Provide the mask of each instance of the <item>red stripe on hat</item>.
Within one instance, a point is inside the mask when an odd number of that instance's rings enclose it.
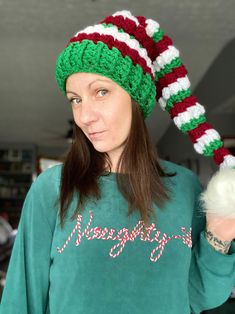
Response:
[[[187,71],[184,65],[182,65],[178,67],[173,69],[172,72],[165,74],[163,77],[159,78],[157,84],[156,82],[157,94],[157,101],[161,96],[162,98],[162,89],[166,87],[170,84],[176,82],[178,78],[181,78],[186,76],[187,75]]]
[[[187,97],[180,102],[176,102],[174,105],[174,107],[170,110],[170,114],[171,118],[172,119],[177,116],[178,116],[178,114],[186,111],[186,109],[192,106],[197,102],[197,98],[195,96],[191,95],[188,97]]]
[[[128,33],[130,34],[134,34],[136,30],[137,26],[135,22],[132,20],[128,18],[121,15],[117,16],[109,16],[102,20],[99,24],[103,23],[108,24],[110,23],[117,26],[118,28],[122,28],[124,30]]]
[[[149,48],[149,56],[150,56],[152,61],[155,61],[159,54],[167,49],[169,45],[172,45],[172,41],[170,37],[164,35],[160,41],[156,43],[151,36],[148,35],[145,30],[145,32],[147,37],[151,40],[151,44],[149,43],[148,42]],[[138,21],[142,24],[145,29],[147,28],[146,18],[142,16],[137,16]],[[142,46],[146,46],[145,42]]]
[[[120,16],[110,16],[106,18],[100,23],[106,23],[106,24],[110,23],[122,29],[127,33],[134,36],[137,41],[147,50],[147,53],[149,57],[152,61],[156,58],[152,59],[155,55],[154,48],[155,50],[155,43],[152,39],[146,32],[144,24],[145,24],[145,18],[143,17],[137,17],[137,18],[140,23],[138,26],[133,20],[132,20],[126,17]]]
[[[147,24],[146,22],[146,18],[143,16],[136,16],[136,17],[138,21],[142,26],[146,28]]]
[[[204,122],[200,124],[194,129],[189,131],[188,130],[188,134],[190,138],[193,143],[196,143],[198,138],[199,138],[205,134],[206,134],[206,130],[214,128],[209,123],[205,122]]]
[[[145,30],[145,32],[147,37],[152,41],[153,45],[153,47],[151,44],[151,48],[149,54],[150,55],[152,60],[155,61],[156,59],[160,54],[161,53],[168,49],[168,46],[173,45],[173,41],[172,40],[169,36],[165,35],[163,35],[162,39],[157,42],[156,42],[148,35],[147,34]],[[143,25],[143,26],[145,29],[147,25],[146,21],[146,18],[142,16],[137,16],[136,18],[138,19],[139,23]]]
[[[216,164],[219,165],[224,161],[224,157],[228,155],[231,155],[230,151],[227,149],[223,147],[221,147],[216,150],[214,150],[213,154],[214,154],[213,158]]]
[[[134,65],[138,64],[143,68],[143,72],[145,73],[149,73],[153,81],[154,79],[151,69],[148,66],[145,59],[142,58],[135,49],[130,48],[126,43],[118,41],[117,39],[114,39],[114,37],[110,35],[102,35],[97,32],[91,34],[81,33],[71,39],[70,40],[71,44],[73,42],[80,42],[84,40],[85,39],[91,40],[95,43],[97,44],[98,40],[104,43],[111,49],[114,47],[118,49],[121,53],[123,57],[128,56],[130,57],[134,64]]]
[[[153,51],[153,60],[154,60],[162,53],[166,50],[167,50],[169,46],[173,45],[172,39],[166,35],[164,35],[162,39],[159,41],[155,43],[155,47]]]

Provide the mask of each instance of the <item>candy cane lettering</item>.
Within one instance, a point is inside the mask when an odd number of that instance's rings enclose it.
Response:
[[[62,248],[57,247],[57,252],[62,253],[74,235],[77,229],[76,247],[80,245],[82,238],[86,237],[88,241],[89,240],[97,239],[104,240],[112,240],[117,242],[110,250],[109,254],[112,258],[116,258],[124,249],[127,242],[129,241],[133,242],[139,235],[141,241],[148,242],[156,242],[157,246],[151,251],[150,258],[151,262],[156,262],[162,255],[166,245],[170,240],[175,239],[180,239],[184,244],[190,248],[192,247],[192,243],[191,234],[192,229],[191,227],[187,233],[186,228],[181,227],[182,235],[176,235],[168,236],[164,232],[161,236],[161,231],[157,230],[154,223],[149,225],[151,226],[145,227],[144,223],[141,219],[130,232],[127,228],[123,228],[117,231],[113,228],[109,229],[107,227],[103,228],[98,227],[90,228],[93,218],[92,211],[90,211],[90,218],[88,223],[86,227],[82,233],[81,228],[82,215],[78,215],[76,224],[74,228],[62,247]],[[147,235],[144,236],[144,231],[143,233],[144,226],[147,231]],[[114,235],[116,232],[116,236]]]

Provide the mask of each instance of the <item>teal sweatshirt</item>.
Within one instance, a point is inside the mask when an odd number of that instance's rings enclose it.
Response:
[[[197,314],[204,310],[219,306],[227,300],[235,283],[235,244],[231,245],[229,253],[225,255],[215,250],[207,241],[204,234],[205,224],[205,216],[199,211],[198,196],[202,189],[197,177],[194,173],[183,167],[167,161],[161,161],[164,171],[176,172],[176,176],[162,179],[171,190],[171,198],[162,210],[155,206],[156,220],[153,216],[146,236],[142,233],[143,225],[138,210],[128,217],[127,202],[118,190],[115,173],[99,177],[102,198],[96,201],[89,199],[83,212],[73,222],[70,218],[74,211],[77,200],[72,200],[64,229],[60,229],[58,206],[56,202],[58,197],[62,165],[55,166],[41,173],[31,187],[24,202],[21,218],[8,270],[0,308],[0,314],[49,314],[156,314]]]

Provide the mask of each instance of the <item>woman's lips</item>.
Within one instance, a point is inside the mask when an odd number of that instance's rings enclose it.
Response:
[[[92,139],[96,139],[101,137],[102,136],[104,132],[107,132],[105,131],[100,131],[102,132],[90,133],[89,132],[89,137]]]

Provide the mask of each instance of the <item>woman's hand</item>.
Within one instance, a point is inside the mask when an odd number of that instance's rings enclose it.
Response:
[[[207,223],[205,233],[206,238],[208,242],[212,245],[214,249],[224,254],[227,254],[229,250],[231,243],[231,242],[235,237],[235,220],[234,218],[230,219],[226,218],[219,218],[216,216],[207,214],[206,219],[207,217]]]
[[[235,218],[225,218],[216,216],[209,214],[206,215],[207,225],[207,231],[209,231],[216,235],[222,241],[232,241],[234,238],[235,240]]]
[[[211,245],[217,250],[225,254],[228,252],[232,240],[235,239],[235,169],[231,168],[223,168],[213,175],[213,176],[209,182],[205,191],[201,194],[200,198],[203,204],[203,210],[206,214],[206,219],[207,221],[205,233],[206,238]]]

